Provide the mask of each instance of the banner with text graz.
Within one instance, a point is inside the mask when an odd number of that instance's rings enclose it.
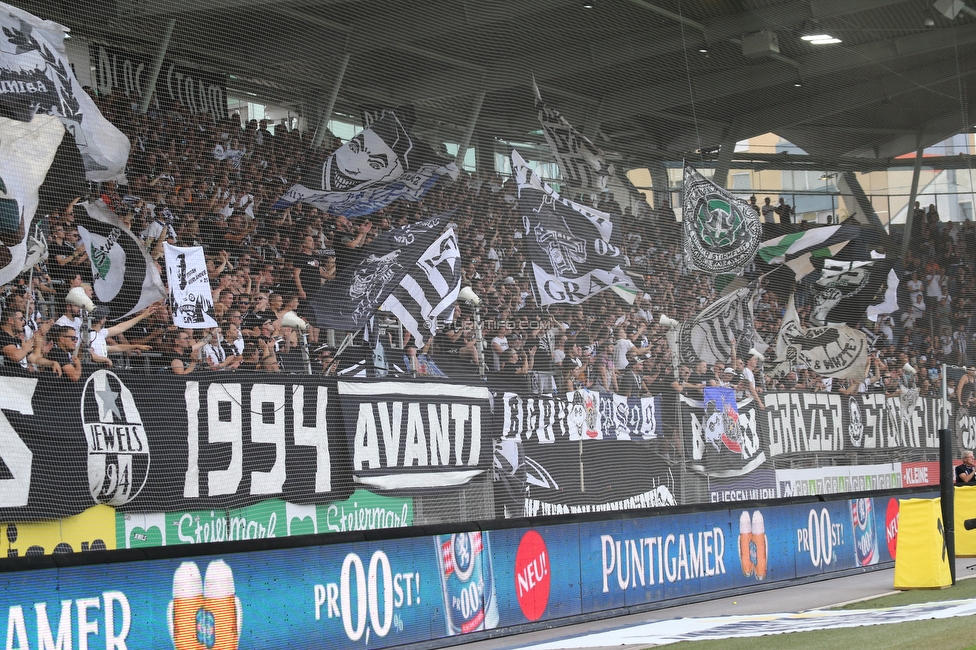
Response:
[[[919,398],[907,409],[900,397],[888,397],[880,393],[866,393],[849,396],[833,393],[776,392],[762,395],[762,406],[750,398],[738,401],[734,409],[682,395],[678,397],[680,423],[686,455],[695,469],[711,477],[726,478],[745,475],[762,466],[767,460],[786,455],[792,458],[808,456],[812,460],[825,454],[844,454],[905,449],[938,449],[940,401],[932,398]]]
[[[353,490],[347,447],[333,382],[312,377],[235,373],[194,373],[184,378],[165,373],[140,374],[99,370],[75,383],[49,376],[0,376],[0,521],[23,521],[67,517],[100,502],[128,512],[172,512],[244,507],[273,497],[297,504],[326,503],[348,497]]]

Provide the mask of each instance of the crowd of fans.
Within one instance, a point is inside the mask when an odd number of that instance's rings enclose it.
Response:
[[[400,202],[353,222],[301,204],[282,210],[270,209],[283,192],[306,175],[316,176],[324,158],[339,141],[314,149],[302,133],[231,115],[215,124],[208,115],[191,114],[177,105],[140,116],[124,96],[95,97],[102,113],[128,136],[132,145],[125,186],[103,183],[87,198],[104,201],[145,243],[153,258],[162,261],[162,243],[204,246],[219,327],[207,331],[176,328],[168,304],[156,304],[123,323],[107,323],[105,309],[95,311],[88,346],[78,344],[83,330],[77,308],[62,301],[75,285],[90,288],[91,268],[74,223],[74,202],[37,219],[49,238],[49,260],[23,275],[4,292],[0,346],[6,366],[78,379],[84,362],[104,366],[122,363],[162,368],[177,374],[248,369],[270,372],[305,372],[298,332],[282,324],[282,316],[292,310],[311,322],[312,371],[331,375],[343,368],[330,335],[315,328],[310,296],[356,260],[359,250],[384,230],[457,207],[453,220],[463,257],[463,283],[480,296],[485,365],[488,378],[512,390],[557,393],[580,388],[637,396],[671,392],[699,394],[706,385],[728,385],[762,403],[763,392],[787,389],[851,393],[882,390],[894,394],[906,385],[905,364],[913,365],[923,395],[938,389],[941,363],[970,365],[976,291],[967,262],[976,252],[975,222],[942,223],[934,209],[916,211],[912,248],[901,262],[911,305],[868,326],[877,338],[865,381],[832,381],[802,367],[775,380],[762,373],[762,359],[741,350],[723,363],[674,368],[659,315],[684,320],[718,297],[712,276],[688,270],[682,251],[679,226],[667,202],[649,213],[633,215],[608,195],[596,207],[625,214],[626,231],[623,264],[640,289],[632,305],[608,290],[579,305],[539,306],[535,301],[513,182],[480,173],[437,185],[421,202]],[[478,339],[471,308],[459,302],[453,316],[418,350],[407,333],[404,349],[387,346],[391,371],[411,375],[478,375]],[[789,296],[768,286],[756,307],[756,330],[772,345]],[[800,282],[795,298],[802,323],[810,312],[812,286]],[[788,222],[793,216],[789,205],[771,206],[766,198],[765,218]]]

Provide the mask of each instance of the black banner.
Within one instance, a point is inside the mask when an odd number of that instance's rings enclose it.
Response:
[[[614,394],[579,391],[563,399],[547,396],[506,393],[496,395],[496,430],[501,434],[494,442],[494,479],[496,483],[495,499],[501,516],[537,516],[666,506],[677,504],[677,486],[665,450],[671,448],[664,440],[660,397],[629,398]]]
[[[340,381],[338,387],[352,458],[352,473],[356,482],[374,490],[417,490],[459,486],[486,472],[491,461],[490,420],[490,393],[485,386],[469,386],[428,381],[370,381],[360,382]]]
[[[154,512],[243,506],[275,497],[296,503],[321,503],[346,498],[353,490],[345,437],[332,382],[311,377],[282,377],[252,373],[190,375],[188,380],[165,373],[149,375],[99,370],[77,384],[54,378],[0,377],[0,520],[27,520],[70,516],[98,502],[133,512]]]
[[[661,453],[661,443],[645,441],[589,441],[573,442],[563,439],[551,444],[524,443],[525,474],[526,478],[523,515],[527,517],[673,506],[678,504],[678,487],[669,462]]]
[[[275,498],[298,504],[326,503],[347,498],[356,486],[421,495],[432,488],[455,489],[494,469],[496,510],[516,517],[685,504],[674,477],[682,464],[712,477],[752,477],[755,471],[776,468],[778,458],[812,467],[898,461],[910,450],[936,450],[940,402],[929,397],[911,401],[876,393],[845,396],[833,393],[767,393],[763,409],[750,400],[708,411],[701,402],[681,397],[676,411],[659,421],[661,398],[623,399],[589,393],[592,403],[509,393],[492,396],[487,386],[425,380],[340,380],[303,375],[268,375],[257,373],[196,373],[181,378],[166,372],[147,374],[99,369],[76,384],[49,374],[16,376],[13,369],[0,378],[0,522],[66,518],[100,502],[125,512],[165,512],[236,508]],[[739,481],[715,486],[732,494],[718,499],[745,498],[760,486]],[[964,441],[970,439],[974,419],[963,413],[960,430]]]
[[[780,392],[763,394],[764,410],[750,398],[739,402],[735,419],[719,409],[707,409],[704,402],[679,396],[679,409],[687,459],[698,470],[712,477],[741,476],[761,467],[769,460],[779,457],[808,458],[813,468],[821,456],[914,449],[937,450],[941,402],[933,398],[920,398],[910,405],[900,397],[887,397],[882,393],[865,393],[849,396],[833,393]],[[735,426],[737,439],[743,443],[736,450],[723,445],[720,436],[712,433]]]
[[[193,113],[208,113],[216,119],[223,119],[227,114],[227,79],[226,75],[181,66],[170,60],[164,60],[155,87],[157,98],[164,106],[181,104]],[[92,43],[90,47],[91,62],[94,68],[92,82],[100,95],[106,95],[116,90],[124,92],[134,99],[143,96],[147,90],[152,67],[151,58],[99,44]]]

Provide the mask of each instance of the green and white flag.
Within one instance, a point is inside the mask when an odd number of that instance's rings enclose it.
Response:
[[[704,177],[687,162],[684,166],[683,193],[684,197],[682,217],[686,260],[690,268],[714,274],[727,273],[740,273],[752,260],[761,241],[762,228],[759,214],[747,203]]]
[[[166,293],[156,264],[149,255],[140,241],[102,201],[79,203],[75,212],[78,230],[91,264],[95,297],[110,308],[110,320],[125,318],[166,297]]]
[[[769,264],[781,264],[807,253],[817,254],[820,249],[824,249],[823,257],[830,257],[828,247],[835,251],[834,246],[857,238],[860,233],[859,225],[846,223],[838,225],[819,227],[788,234],[762,242],[757,251],[757,255]]]

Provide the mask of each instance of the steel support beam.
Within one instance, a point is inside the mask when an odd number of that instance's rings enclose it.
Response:
[[[924,151],[924,147],[920,145],[917,148],[914,162],[913,171],[909,202],[906,211],[906,219],[901,248],[901,257],[904,258],[906,254],[911,240],[911,236],[913,228],[914,206],[917,196]]]
[[[483,90],[476,95],[460,144],[456,157],[456,162],[460,170],[463,166],[464,158],[479,118],[486,94]]]
[[[167,23],[160,41],[158,50],[152,64],[153,66],[148,81],[147,88],[140,100],[137,112],[144,115],[147,111],[152,97],[155,92],[156,85],[176,23],[176,18],[171,18]],[[226,117],[226,110],[225,113],[222,117]]]
[[[727,179],[733,157],[736,141],[731,135],[727,135],[721,144],[714,174],[712,179],[714,183],[724,188],[727,186]]]
[[[312,147],[317,148],[321,145],[338,96],[339,91],[350,59],[350,54],[346,53],[341,58],[334,82],[322,112],[319,118],[319,123],[313,140]]]

